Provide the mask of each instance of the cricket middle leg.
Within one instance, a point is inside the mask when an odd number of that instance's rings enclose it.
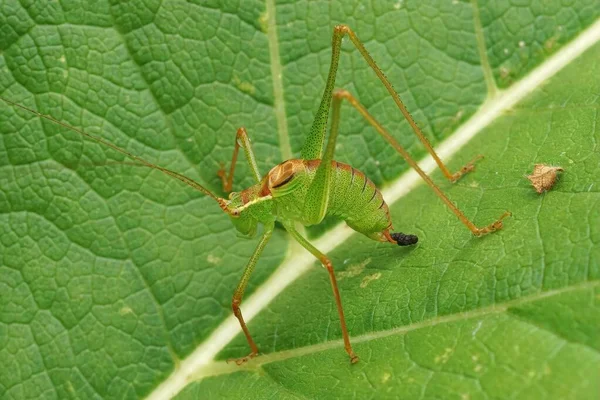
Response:
[[[333,293],[335,299],[340,321],[345,350],[349,354],[351,364],[357,363],[359,360],[358,356],[354,353],[350,342],[340,295],[335,274],[331,260],[324,254],[317,249],[294,228],[293,223],[283,223],[286,230],[293,236],[295,240],[316,257],[321,262],[328,272]]]

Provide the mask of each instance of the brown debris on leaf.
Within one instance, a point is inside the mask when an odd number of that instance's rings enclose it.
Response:
[[[544,164],[535,164],[534,169],[532,174],[527,176],[527,177],[531,182],[537,193],[541,193],[549,190],[553,187],[557,179],[557,172],[565,171],[560,167],[549,166]]]

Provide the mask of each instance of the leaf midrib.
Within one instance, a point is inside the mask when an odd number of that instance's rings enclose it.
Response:
[[[534,294],[516,299],[500,304],[494,304],[490,306],[458,313],[440,316],[395,328],[374,332],[352,337],[352,344],[358,344],[397,335],[403,335],[423,328],[434,327],[439,325],[509,312],[511,308],[520,306],[544,299],[575,291],[600,287],[600,281],[587,281],[582,283],[548,291],[540,291]],[[246,365],[240,366],[224,361],[216,361],[201,367],[191,380],[200,380],[207,377],[221,375],[243,371],[259,372],[263,365],[333,349],[345,347],[342,338],[318,344],[287,350],[262,355]],[[539,329],[550,330],[527,319],[511,314],[511,315],[526,323],[534,325]],[[574,342],[570,339],[561,336],[554,331],[549,331],[569,342]],[[583,343],[576,342],[595,352],[599,351]]]

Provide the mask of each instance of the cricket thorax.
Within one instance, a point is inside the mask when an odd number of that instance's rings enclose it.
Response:
[[[382,240],[380,233],[391,227],[391,222],[388,207],[376,186],[363,173],[347,164],[332,160],[332,174],[326,215],[335,216],[346,221],[351,228],[376,240]],[[272,195],[276,205],[277,213],[282,218],[299,221],[308,225],[303,216],[304,204],[308,190],[322,160],[313,160],[291,159],[276,166],[263,178],[261,195]]]

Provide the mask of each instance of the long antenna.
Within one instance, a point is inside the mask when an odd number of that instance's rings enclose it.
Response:
[[[83,136],[107,146],[120,153],[151,168],[156,169],[176,179],[209,196],[219,203],[219,204],[223,209],[222,199],[217,198],[213,193],[192,179],[176,172],[154,164],[123,149],[99,137],[87,133],[80,129],[58,120],[48,115],[43,114],[35,110],[22,105],[0,96],[0,99],[13,106],[29,112],[39,117],[50,121],[78,133]]]

